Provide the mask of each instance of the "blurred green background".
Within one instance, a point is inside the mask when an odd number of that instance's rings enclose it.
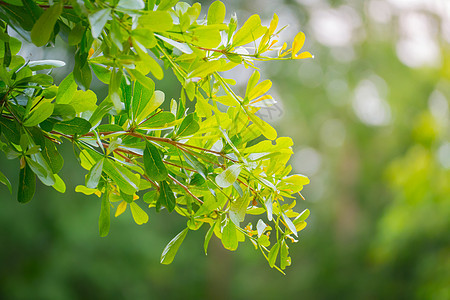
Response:
[[[65,195],[39,184],[35,199],[27,205],[21,205],[0,185],[0,299],[335,299],[450,299],[450,52],[450,1],[444,0],[329,0],[264,0],[226,1],[228,17],[235,10],[241,23],[253,13],[259,13],[267,25],[275,11],[280,17],[280,25],[291,25],[281,36],[281,40],[290,40],[300,30],[306,32],[307,42],[304,48],[316,55],[314,60],[259,64],[264,77],[274,81],[273,93],[279,103],[270,110],[262,111],[261,116],[276,127],[280,135],[293,137],[295,144],[291,162],[295,171],[309,176],[312,182],[302,191],[307,201],[298,201],[298,209],[308,208],[312,211],[307,228],[300,234],[300,242],[291,247],[293,264],[284,276],[271,268],[250,243],[241,244],[235,253],[225,251],[217,240],[211,242],[208,257],[203,254],[203,240],[207,227],[189,233],[173,264],[166,266],[159,264],[160,255],[166,243],[186,226],[182,217],[151,211],[149,224],[136,226],[128,212],[113,221],[109,237],[99,238],[97,225],[100,203],[98,197],[74,193],[74,187],[84,181],[85,171],[77,165],[70,144],[64,145],[65,166],[61,173],[68,187]],[[30,59],[58,57],[71,63],[70,55],[57,50],[24,48],[23,54]],[[9,161],[1,153],[0,169],[15,182],[18,176],[18,161]],[[158,87],[170,97],[177,97],[177,85],[169,71]],[[243,82],[250,76],[251,70],[243,69],[228,75]],[[98,86],[99,99],[105,94],[104,88]],[[61,80],[66,69],[54,74]],[[211,2],[201,1],[205,9]]]

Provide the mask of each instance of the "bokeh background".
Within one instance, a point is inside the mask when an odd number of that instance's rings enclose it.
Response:
[[[261,116],[274,125],[281,136],[293,137],[295,144],[291,162],[295,171],[309,176],[312,183],[302,191],[307,201],[298,201],[298,209],[309,208],[312,213],[298,243],[291,247],[293,264],[284,276],[270,267],[250,243],[241,244],[236,252],[225,251],[219,242],[212,240],[208,257],[203,254],[203,240],[207,227],[189,233],[173,264],[166,266],[159,264],[160,254],[167,242],[185,226],[183,218],[151,211],[149,223],[140,227],[133,223],[129,212],[113,221],[109,237],[98,237],[97,220],[100,207],[100,199],[73,192],[75,186],[83,183],[85,172],[75,161],[70,144],[64,145],[65,166],[61,173],[68,187],[65,195],[40,185],[33,201],[26,205],[19,205],[4,186],[0,186],[0,299],[443,299],[450,299],[450,51],[450,1],[444,0],[257,0],[241,1],[225,1],[228,16],[235,11],[241,23],[253,13],[259,13],[267,25],[274,12],[279,15],[281,25],[291,25],[281,34],[280,40],[289,40],[300,30],[306,33],[307,42],[304,48],[316,55],[314,60],[258,64],[264,77],[274,80],[273,94],[279,102],[270,110],[262,111]],[[71,67],[70,49],[66,52],[49,48],[43,50],[25,46],[22,53],[30,59],[59,58],[68,61],[68,67],[54,72],[58,82]],[[170,97],[177,97],[179,87],[168,70],[165,80],[156,85]],[[8,161],[1,153],[0,166],[2,171],[17,182],[18,161]],[[250,76],[251,70],[243,69],[228,75],[243,82]],[[106,94],[99,84],[96,88],[100,99]],[[201,1],[205,9],[211,2]]]

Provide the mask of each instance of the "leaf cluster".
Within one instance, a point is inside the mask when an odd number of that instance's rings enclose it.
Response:
[[[291,167],[286,165],[292,153],[292,139],[278,136],[275,129],[255,114],[261,109],[277,103],[268,93],[272,83],[268,80],[261,81],[254,61],[309,58],[309,52],[300,52],[305,40],[303,32],[296,35],[289,50],[286,43],[277,47],[278,17],[274,16],[269,26],[262,26],[259,15],[253,15],[239,27],[235,16],[225,23],[226,9],[221,1],[212,2],[205,17],[200,20],[201,6],[198,2],[192,5],[174,0],[46,1],[8,0],[0,8],[0,147],[9,159],[20,159],[18,202],[26,203],[33,198],[37,178],[44,184],[64,194],[66,185],[58,174],[64,163],[57,146],[64,141],[69,141],[80,164],[86,170],[85,185],[75,187],[77,191],[87,195],[96,194],[100,199],[99,233],[102,237],[109,234],[111,209],[117,218],[129,208],[136,223],[140,225],[150,221],[146,207],[175,212],[187,219],[187,226],[164,249],[161,260],[165,264],[171,263],[179,247],[189,231],[208,225],[204,246],[206,254],[209,241],[214,234],[228,250],[237,250],[238,244],[248,238],[265,257],[271,266],[281,271],[291,264],[288,243],[295,242],[299,231],[305,227],[309,211],[294,212],[295,200],[289,203],[284,199],[293,199],[309,181],[304,175],[289,175]],[[58,36],[74,49],[75,64],[73,70],[58,86],[53,83],[52,69],[66,65],[61,60],[27,61],[18,54],[22,42],[8,34],[8,28],[15,30],[23,40],[30,41],[40,47],[53,45]],[[233,90],[234,80],[223,77],[222,73],[239,65],[256,69],[248,81],[244,96]],[[179,99],[166,99],[164,92],[157,89],[154,79],[161,80],[167,69],[172,69],[182,88]],[[108,96],[100,102],[90,88],[93,75],[108,86]],[[248,215],[261,216],[255,224],[242,225]],[[8,179],[0,172],[0,181],[12,189]],[[170,101],[170,109],[165,110],[160,106]]]

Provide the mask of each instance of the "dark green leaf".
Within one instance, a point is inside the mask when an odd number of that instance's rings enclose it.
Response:
[[[53,116],[57,116],[61,118],[64,121],[68,121],[74,119],[76,116],[76,112],[73,106],[72,106],[68,104],[55,104],[53,112]]]
[[[20,128],[17,122],[1,117],[0,118],[1,131],[8,141],[12,142],[17,145],[21,144],[20,143]]]
[[[35,192],[36,182],[36,176],[28,165],[29,164],[25,164],[25,167],[20,170],[19,178],[18,193],[18,201],[21,203],[26,203],[30,201],[33,197]]]
[[[162,181],[166,179],[168,175],[168,172],[162,160],[160,150],[151,143],[147,141],[146,146],[143,157],[146,175],[151,179],[155,181]]]
[[[166,181],[162,181],[161,183],[160,181],[160,195],[158,200],[160,204],[167,208],[168,211],[171,212],[175,209],[176,203],[176,199],[174,194],[170,187]]]
[[[167,245],[163,251],[162,255],[161,256],[161,263],[164,264],[171,264],[178,250],[185,238],[189,230],[190,229],[186,228],[185,229],[173,238]]]
[[[102,197],[101,207],[98,225],[99,223],[99,233],[101,237],[104,237],[108,235],[110,227],[110,203],[108,197],[108,193],[104,193]]]
[[[89,89],[91,81],[92,81],[92,73],[89,64],[85,62],[80,61],[77,56],[76,56],[74,68],[73,70],[73,74],[75,81],[80,88],[85,91]]]
[[[82,135],[87,133],[90,131],[91,125],[89,122],[84,119],[77,117],[69,121],[66,121],[55,123],[53,128],[54,130],[65,134],[72,135],[79,134],[77,135]]]

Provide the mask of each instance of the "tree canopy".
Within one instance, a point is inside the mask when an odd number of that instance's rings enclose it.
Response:
[[[76,186],[76,192],[98,196],[100,212],[98,224],[100,236],[108,236],[112,212],[116,218],[129,208],[137,225],[149,222],[148,207],[177,213],[187,219],[187,227],[171,240],[162,253],[161,262],[166,265],[172,262],[178,249],[190,230],[196,230],[206,223],[210,226],[204,241],[205,254],[212,236],[219,238],[226,249],[235,250],[246,238],[258,248],[271,265],[281,271],[291,264],[288,244],[297,241],[298,232],[305,228],[309,210],[295,212],[296,196],[310,180],[302,174],[290,174],[292,169],[288,164],[293,143],[289,137],[278,137],[275,129],[255,114],[261,109],[277,103],[268,93],[271,87],[271,80],[261,80],[255,61],[305,59],[313,56],[308,52],[301,52],[306,36],[300,31],[290,44],[277,45],[278,19],[276,13],[268,26],[262,26],[259,15],[252,15],[241,25],[234,14],[226,21],[226,7],[220,0],[211,4],[205,17],[201,17],[201,5],[170,0],[50,1],[8,0],[0,3],[0,128],[1,132],[0,147],[9,159],[19,159],[20,165],[17,201],[28,203],[35,195],[36,179],[62,193],[66,190],[64,179],[58,176],[64,161],[57,147],[65,141],[73,144],[74,154],[86,172],[85,185]],[[56,38],[60,38],[73,49],[74,69],[56,86],[51,71],[66,64],[62,60],[27,60],[19,54],[21,40],[31,42],[40,47],[54,47]],[[248,80],[245,93],[239,94],[233,87],[235,80],[224,77],[223,73],[241,65],[255,70]],[[167,99],[157,85],[169,68],[180,82],[181,93],[178,99]],[[90,89],[93,74],[108,87],[108,96],[102,100]],[[9,180],[0,171],[0,181],[13,191]],[[246,215],[258,215],[253,223],[245,222]]]

